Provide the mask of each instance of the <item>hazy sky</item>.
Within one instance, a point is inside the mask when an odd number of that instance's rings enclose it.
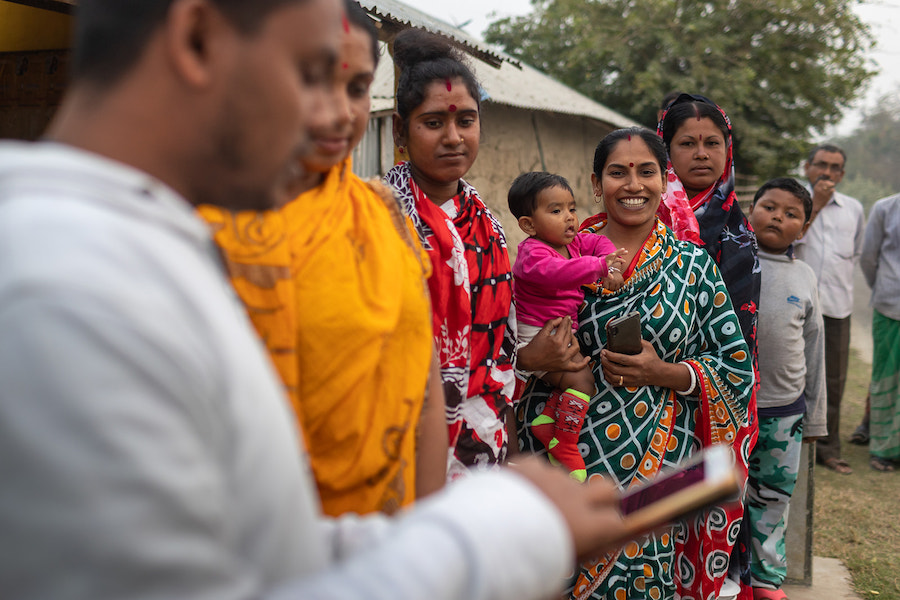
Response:
[[[890,93],[897,94],[900,90],[900,0],[873,0],[856,5],[855,9],[865,23],[869,25],[876,40],[876,47],[870,54],[870,58],[881,71],[872,81],[864,98],[858,105],[863,106],[871,106],[878,98]],[[859,114],[851,114],[846,117],[840,128],[847,130],[842,133],[849,132],[859,121]]]
[[[857,14],[869,25],[878,45],[869,57],[882,72],[872,80],[867,92],[861,101],[857,102],[856,108],[873,104],[876,98],[888,93],[897,92],[900,87],[900,0],[871,0],[855,6]],[[528,13],[532,9],[529,0],[424,0],[403,0],[419,9],[456,26],[464,26],[465,31],[478,38],[489,23],[500,18]],[[836,134],[848,134],[859,122],[859,112],[851,109],[837,129]]]

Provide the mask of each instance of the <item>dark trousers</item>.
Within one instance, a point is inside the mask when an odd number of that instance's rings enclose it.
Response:
[[[817,448],[816,457],[818,462],[823,462],[831,458],[841,458],[841,444],[839,435],[840,423],[840,409],[845,387],[848,366],[850,342],[850,317],[840,319],[824,317],[826,390],[827,398],[827,436],[817,442]]]

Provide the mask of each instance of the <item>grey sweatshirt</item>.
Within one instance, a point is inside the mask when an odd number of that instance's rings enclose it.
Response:
[[[819,305],[816,276],[808,265],[785,254],[772,254],[759,249],[759,256],[762,275],[758,328],[760,383],[757,399],[759,409],[785,406],[795,402],[802,392],[806,394],[806,415],[804,421],[804,437],[817,437],[826,435],[826,412],[824,360],[824,327]]]

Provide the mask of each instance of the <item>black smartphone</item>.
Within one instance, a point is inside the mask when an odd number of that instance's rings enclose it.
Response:
[[[641,340],[642,340],[641,332],[640,315],[637,311],[632,311],[628,313],[612,319],[606,324],[607,340],[607,348],[614,352],[632,355],[639,354],[642,350]]]
[[[620,510],[623,515],[628,536],[636,536],[652,531],[730,497],[738,498],[741,488],[739,474],[735,465],[733,449],[724,444],[709,447],[697,453],[678,467],[666,470],[647,482],[625,490],[620,499]]]

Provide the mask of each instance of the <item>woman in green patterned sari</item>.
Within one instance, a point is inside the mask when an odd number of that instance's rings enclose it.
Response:
[[[599,284],[588,286],[579,316],[578,338],[583,354],[592,357],[597,391],[593,398],[578,442],[590,478],[608,478],[624,489],[653,476],[661,467],[676,465],[700,448],[719,443],[732,444],[747,425],[747,407],[754,378],[749,352],[716,265],[703,249],[677,238],[655,216],[665,185],[666,151],[660,139],[647,129],[635,128],[612,132],[596,147],[593,180],[595,195],[602,196],[606,211],[588,220],[581,230],[605,234],[618,248],[625,247],[633,261],[625,272],[625,286],[616,292],[604,291]],[[669,529],[634,541],[618,551],[578,567],[570,586],[571,598],[704,598],[716,598],[727,570],[729,554],[739,528],[741,510],[738,504],[714,508]],[[632,356],[614,353],[604,348],[606,341],[605,325],[611,318],[636,310],[641,314],[643,352]],[[534,377],[529,383],[517,409],[521,450],[545,454],[542,444],[531,436],[529,424],[542,410],[551,389]],[[746,459],[749,448],[733,448]]]

